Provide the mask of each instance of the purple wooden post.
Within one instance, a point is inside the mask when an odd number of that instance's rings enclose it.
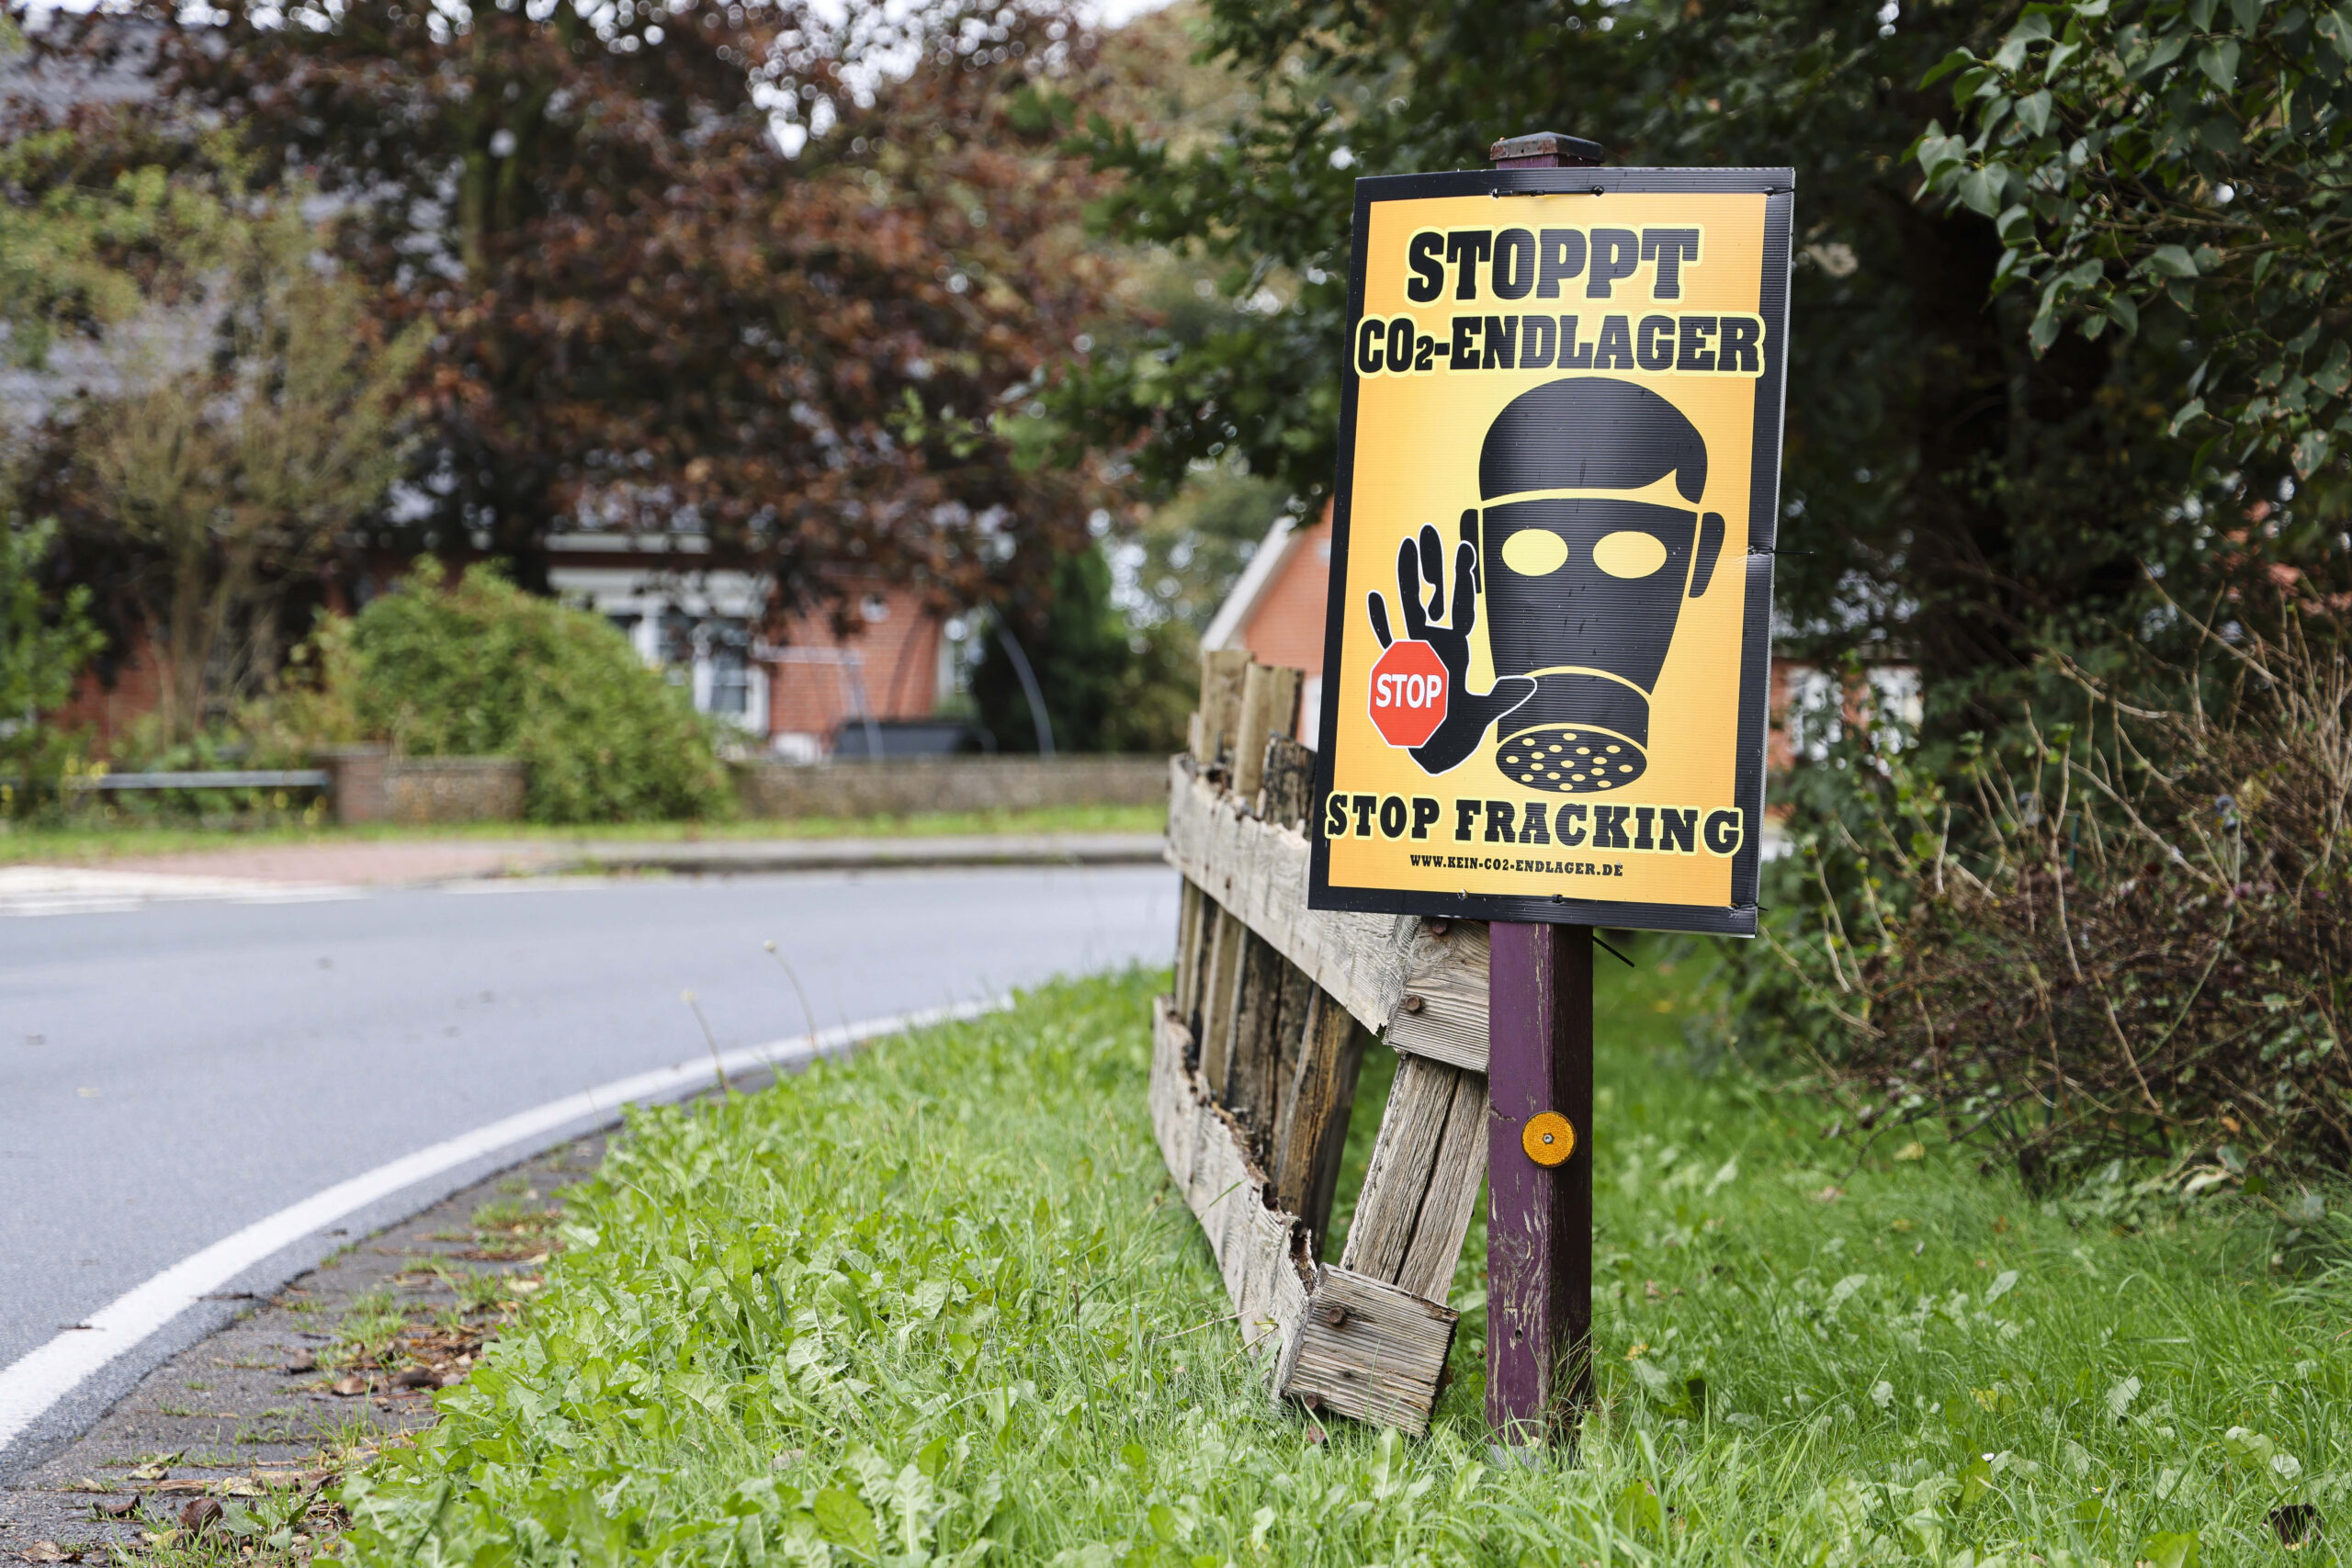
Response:
[[[1528,1447],[1565,1434],[1590,1396],[1592,933],[1587,927],[1496,922],[1490,926],[1487,1411],[1489,1425],[1507,1442]],[[1575,1133],[1574,1151],[1563,1165],[1538,1165],[1522,1142],[1527,1122],[1546,1111],[1566,1118]]]
[[[1490,926],[1487,1370],[1486,1406],[1489,1425],[1505,1443],[1527,1448],[1566,1436],[1590,1395],[1592,1017],[1592,935],[1588,927],[1495,922]],[[1489,152],[1496,167],[1561,167],[1599,164],[1602,149],[1590,142],[1548,132],[1498,141]],[[1574,1131],[1574,1151],[1564,1164],[1539,1165],[1523,1141],[1528,1121],[1546,1111],[1565,1118]]]

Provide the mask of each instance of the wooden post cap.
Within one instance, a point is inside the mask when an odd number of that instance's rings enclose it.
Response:
[[[1498,140],[1490,146],[1489,160],[1495,167],[1568,167],[1598,165],[1605,161],[1606,152],[1599,143],[1581,138],[1553,132],[1539,132]]]
[[[1576,1128],[1565,1116],[1554,1111],[1544,1111],[1529,1119],[1522,1128],[1522,1146],[1529,1158],[1539,1166],[1555,1167],[1564,1164],[1572,1156],[1577,1141]]]

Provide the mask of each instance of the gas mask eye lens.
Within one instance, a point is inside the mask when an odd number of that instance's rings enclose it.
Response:
[[[1503,562],[1511,571],[1523,576],[1535,577],[1549,574],[1566,563],[1568,554],[1567,544],[1558,534],[1544,528],[1525,528],[1513,533],[1504,541],[1501,551]]]
[[[1620,530],[1601,537],[1594,547],[1594,563],[1604,572],[1619,579],[1633,580],[1647,577],[1664,565],[1668,558],[1667,545],[1651,533],[1639,530]]]

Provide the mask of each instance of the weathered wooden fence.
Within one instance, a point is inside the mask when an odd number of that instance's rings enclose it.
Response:
[[[1253,664],[1245,652],[1208,653],[1190,752],[1170,761],[1170,857],[1183,875],[1174,995],[1158,999],[1149,1103],[1161,1152],[1219,1261],[1246,1344],[1261,1355],[1275,1396],[1417,1433],[1426,1430],[1458,1316],[1445,1303],[1487,1163],[1487,929],[1484,923],[1308,910],[1306,901],[1312,754],[1291,737],[1301,673]],[[1340,1259],[1322,1258],[1366,1032],[1376,1032],[1402,1056]]]

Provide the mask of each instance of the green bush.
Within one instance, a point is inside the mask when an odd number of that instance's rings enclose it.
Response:
[[[408,756],[503,755],[527,763],[526,817],[547,824],[725,815],[733,801],[710,722],[694,711],[687,695],[644,665],[623,636],[600,617],[524,592],[491,566],[476,565],[450,588],[438,564],[427,559],[397,590],[370,603],[349,625],[350,701],[360,734],[384,739]]]
[[[28,523],[12,517],[0,525],[0,819],[29,813],[36,806],[55,800],[60,781],[81,765],[76,743],[42,719],[69,700],[78,675],[104,640],[88,622],[89,590],[78,585],[57,596],[42,581],[41,570],[56,544],[57,524],[50,518]]]

